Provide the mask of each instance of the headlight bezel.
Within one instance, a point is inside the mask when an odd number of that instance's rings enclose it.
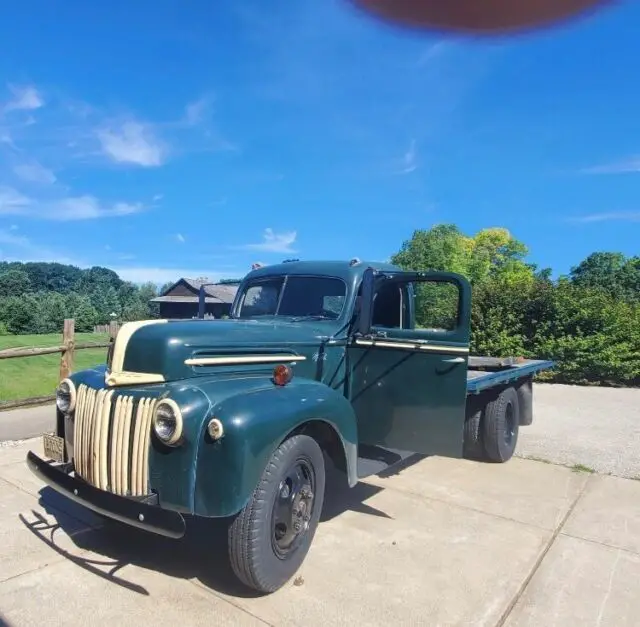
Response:
[[[176,446],[180,444],[183,436],[183,429],[184,423],[181,408],[175,400],[168,398],[164,398],[159,401],[156,406],[153,413],[152,422],[154,433],[160,442],[167,446]],[[174,420],[175,426],[173,432],[169,438],[163,437],[159,432],[158,424],[160,419],[166,420],[166,417],[161,418],[158,412],[167,406],[171,410]]]
[[[64,414],[71,414],[75,410],[77,397],[77,392],[74,382],[69,378],[64,378],[58,385],[56,389],[56,406],[59,411]],[[68,407],[65,408],[61,407],[60,402],[61,391],[63,386],[67,386],[68,390],[69,402]]]

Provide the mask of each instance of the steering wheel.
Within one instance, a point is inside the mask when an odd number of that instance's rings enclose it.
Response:
[[[407,27],[473,34],[495,34],[549,27],[552,25],[575,17],[597,7],[613,4],[613,0],[349,0],[354,4],[386,21]]]

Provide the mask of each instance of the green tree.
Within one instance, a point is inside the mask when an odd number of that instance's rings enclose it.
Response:
[[[481,230],[474,236],[465,236],[456,225],[445,224],[436,226],[428,230],[416,230],[411,239],[404,242],[400,251],[393,256],[391,262],[403,268],[424,271],[430,270],[455,272],[465,276],[474,284],[498,276],[517,283],[523,280],[532,280],[534,276],[534,267],[524,261],[528,251],[525,245],[513,237],[508,230],[501,228],[490,228]]]
[[[15,269],[11,269],[0,274],[0,297],[20,296],[29,293],[32,289],[31,281],[28,274],[21,270]]]
[[[120,318],[122,312],[120,302],[118,297],[118,293],[114,287],[106,284],[99,284],[90,295],[91,302],[97,311],[98,319],[98,324],[108,324],[114,313],[116,318]]]
[[[415,231],[411,240],[405,241],[400,251],[392,257],[392,262],[404,269],[422,271],[432,270],[456,272],[466,277],[474,287],[474,304],[481,308],[476,311],[476,321],[489,322],[486,315],[481,313],[484,295],[494,297],[492,290],[507,289],[509,293],[515,293],[519,290],[528,289],[535,283],[535,268],[526,262],[527,247],[510,234],[508,230],[500,228],[485,229],[470,237],[465,235],[454,225],[440,225],[428,230]],[[441,324],[451,319],[451,313],[457,302],[454,294],[430,285],[417,286],[416,321],[419,326],[431,327],[435,319]],[[477,288],[488,282],[492,285],[477,293]],[[491,322],[503,328],[507,322],[496,320]],[[487,343],[476,338],[483,346]]]
[[[13,296],[6,298],[0,299],[0,320],[4,325],[10,334],[27,334],[36,332],[37,302],[33,295],[28,294],[20,296]]]
[[[570,277],[574,284],[581,287],[594,288],[600,288],[617,298],[622,298],[635,301],[640,300],[640,256],[627,258],[623,253],[606,252],[594,252],[577,266],[571,269]]]
[[[37,296],[37,305],[33,323],[36,333],[51,333],[60,332],[63,327],[65,317],[70,317],[67,304],[67,299],[65,295],[54,292],[40,292]]]
[[[89,295],[99,289],[104,289],[110,287],[117,291],[124,283],[114,271],[110,269],[98,266],[95,266],[87,270],[84,270],[81,278],[78,284],[78,291]]]

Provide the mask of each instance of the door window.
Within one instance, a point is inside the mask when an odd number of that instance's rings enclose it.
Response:
[[[428,281],[414,283],[412,286],[414,295],[415,329],[422,329],[432,332],[446,332],[455,330],[458,325],[460,306],[460,294],[458,286],[450,282]]]
[[[438,337],[457,333],[463,326],[462,321],[463,298],[460,285],[450,280],[432,279],[415,281],[395,279],[391,280],[383,280],[378,286],[374,295],[371,324],[372,328],[386,334],[390,330],[398,331],[403,337],[408,331],[413,335],[434,335]]]

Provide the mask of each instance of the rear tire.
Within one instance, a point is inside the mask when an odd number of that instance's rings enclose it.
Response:
[[[295,435],[281,444],[268,463],[257,487],[246,505],[230,524],[228,535],[228,544],[231,566],[238,579],[247,586],[262,593],[271,593],[283,586],[297,571],[306,557],[317,528],[323,504],[325,485],[325,466],[322,450],[314,439],[305,435]]]
[[[484,453],[482,437],[482,423],[484,404],[475,397],[468,397],[463,437],[463,457],[470,459],[481,459]]]
[[[516,389],[512,387],[508,387],[500,392],[497,397],[487,403],[483,423],[482,433],[486,457],[491,461],[498,463],[503,463],[511,459],[516,447],[519,431],[519,408],[518,395]]]

